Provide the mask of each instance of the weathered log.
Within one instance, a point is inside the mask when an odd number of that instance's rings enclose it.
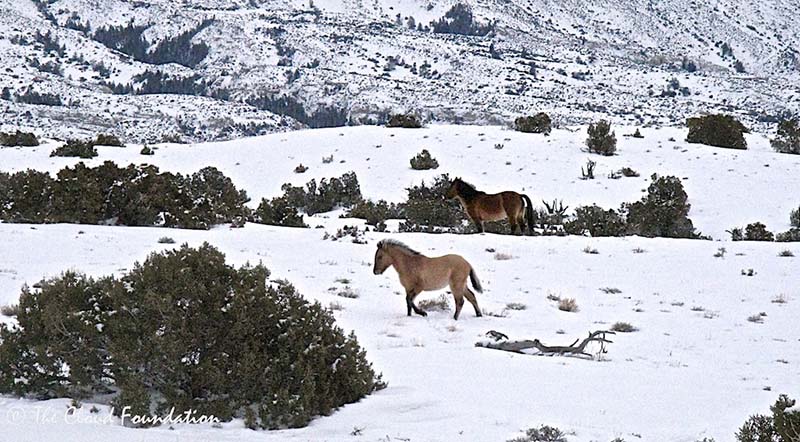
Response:
[[[606,334],[616,334],[612,331],[600,330],[593,332],[579,344],[577,338],[571,345],[565,346],[548,346],[543,344],[537,339],[531,340],[509,341],[505,335],[499,332],[492,330],[487,333],[488,336],[494,339],[494,342],[477,342],[475,346],[524,354],[528,354],[522,351],[531,348],[536,348],[541,355],[587,356],[594,359],[593,355],[585,351],[587,345],[591,342],[600,342],[600,354],[606,353],[605,344],[614,342],[606,338]]]

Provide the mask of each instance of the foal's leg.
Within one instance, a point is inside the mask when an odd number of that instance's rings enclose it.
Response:
[[[413,301],[416,296],[418,295],[419,291],[415,291],[414,289],[408,289],[406,294],[407,310],[407,316],[411,316],[412,309],[416,313],[424,317],[427,316],[427,313],[416,306]]]
[[[474,308],[477,317],[482,317],[482,314],[478,306],[478,304],[476,298],[474,294],[469,288],[465,287],[464,295]]]
[[[455,309],[454,320],[457,320],[459,316],[463,306],[464,302],[463,289],[460,291],[451,286],[451,290],[453,294],[455,302]]]

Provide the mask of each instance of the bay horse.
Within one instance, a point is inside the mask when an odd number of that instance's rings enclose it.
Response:
[[[533,231],[535,221],[532,202],[527,195],[511,191],[506,191],[495,194],[488,194],[478,190],[472,185],[456,177],[452,182],[446,194],[447,199],[457,198],[470,218],[475,224],[480,234],[484,232],[483,221],[498,221],[508,218],[512,234],[518,230],[521,235],[526,225],[529,233]]]
[[[407,315],[411,316],[412,310],[419,315],[427,316],[426,312],[416,306],[413,301],[420,292],[438,290],[449,285],[455,301],[455,310],[454,319],[457,320],[463,306],[465,298],[471,303],[478,317],[482,316],[474,294],[467,286],[467,277],[471,282],[473,287],[478,293],[482,293],[482,288],[479,280],[472,266],[460,255],[450,254],[438,257],[427,257],[398,241],[390,239],[383,239],[377,245],[373,273],[377,275],[384,273],[387,268],[394,267],[406,292]]]

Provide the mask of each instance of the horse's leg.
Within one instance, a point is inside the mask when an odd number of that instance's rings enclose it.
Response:
[[[457,290],[451,286],[451,290],[453,293],[454,298],[456,307],[455,309],[454,320],[457,320],[459,316],[464,303],[464,297],[462,291]]]
[[[479,215],[477,209],[473,208],[467,212],[468,215],[470,219],[475,225],[478,231],[478,233],[483,233],[484,231],[483,222]]]
[[[510,214],[507,214],[508,219],[510,224],[511,232],[512,235],[516,234],[518,229],[519,229],[519,226],[517,218]],[[521,228],[520,231],[521,233]]]
[[[416,306],[413,301],[415,297],[420,293],[412,289],[408,289],[406,294],[407,310],[407,316],[411,316],[412,309],[416,313],[424,317],[427,316],[427,313]]]
[[[473,292],[467,287],[465,287],[464,295],[474,308],[477,317],[482,317],[482,314],[478,306],[478,304],[475,296]]]

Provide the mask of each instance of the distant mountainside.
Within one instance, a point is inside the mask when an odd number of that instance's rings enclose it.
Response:
[[[23,126],[49,136],[63,137],[106,131],[134,141],[225,139],[303,127],[379,123],[395,112],[416,112],[426,121],[506,123],[518,116],[545,110],[559,125],[603,118],[634,124],[674,124],[689,116],[712,111],[733,113],[756,125],[800,112],[800,27],[795,0],[743,2],[732,0],[611,0],[600,4],[583,0],[482,0],[478,1],[426,0],[277,0],[104,0],[0,0],[0,105],[3,127]]]

